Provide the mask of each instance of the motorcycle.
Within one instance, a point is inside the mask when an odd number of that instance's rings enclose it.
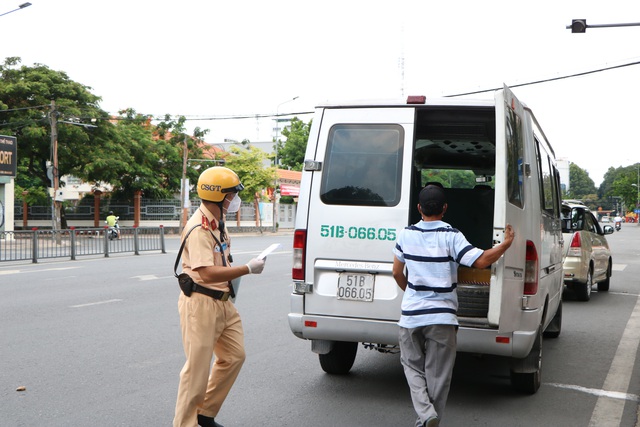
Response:
[[[615,229],[616,231],[620,231],[621,229],[621,222],[616,222],[615,225]]]
[[[118,222],[119,218],[120,217],[116,217],[116,220],[114,225],[107,228],[107,236],[109,240],[114,240],[119,238],[120,236],[120,231]],[[104,222],[107,223],[107,221]]]

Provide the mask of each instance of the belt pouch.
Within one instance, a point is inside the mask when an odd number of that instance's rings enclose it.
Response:
[[[185,273],[181,273],[181,274],[177,276],[179,285],[183,293],[188,297],[191,295],[194,287],[194,283],[192,278],[187,274]]]

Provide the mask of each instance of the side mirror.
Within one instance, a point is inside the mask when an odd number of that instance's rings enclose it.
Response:
[[[605,235],[609,234],[613,234],[614,233],[614,229],[613,226],[609,225],[604,225],[603,230]]]

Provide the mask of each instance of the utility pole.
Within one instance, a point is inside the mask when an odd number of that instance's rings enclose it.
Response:
[[[52,227],[54,231],[61,229],[61,203],[58,199],[59,182],[58,161],[58,142],[57,119],[57,114],[55,102],[52,98],[50,108],[51,141],[52,170],[53,182],[53,198],[52,221]]]

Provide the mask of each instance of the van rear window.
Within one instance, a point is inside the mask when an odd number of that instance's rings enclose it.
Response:
[[[404,131],[401,126],[394,124],[383,125],[377,124],[350,124],[333,126],[329,133],[326,156],[324,161],[320,199],[326,204],[374,206],[394,206],[399,203],[401,194],[401,174]]]

